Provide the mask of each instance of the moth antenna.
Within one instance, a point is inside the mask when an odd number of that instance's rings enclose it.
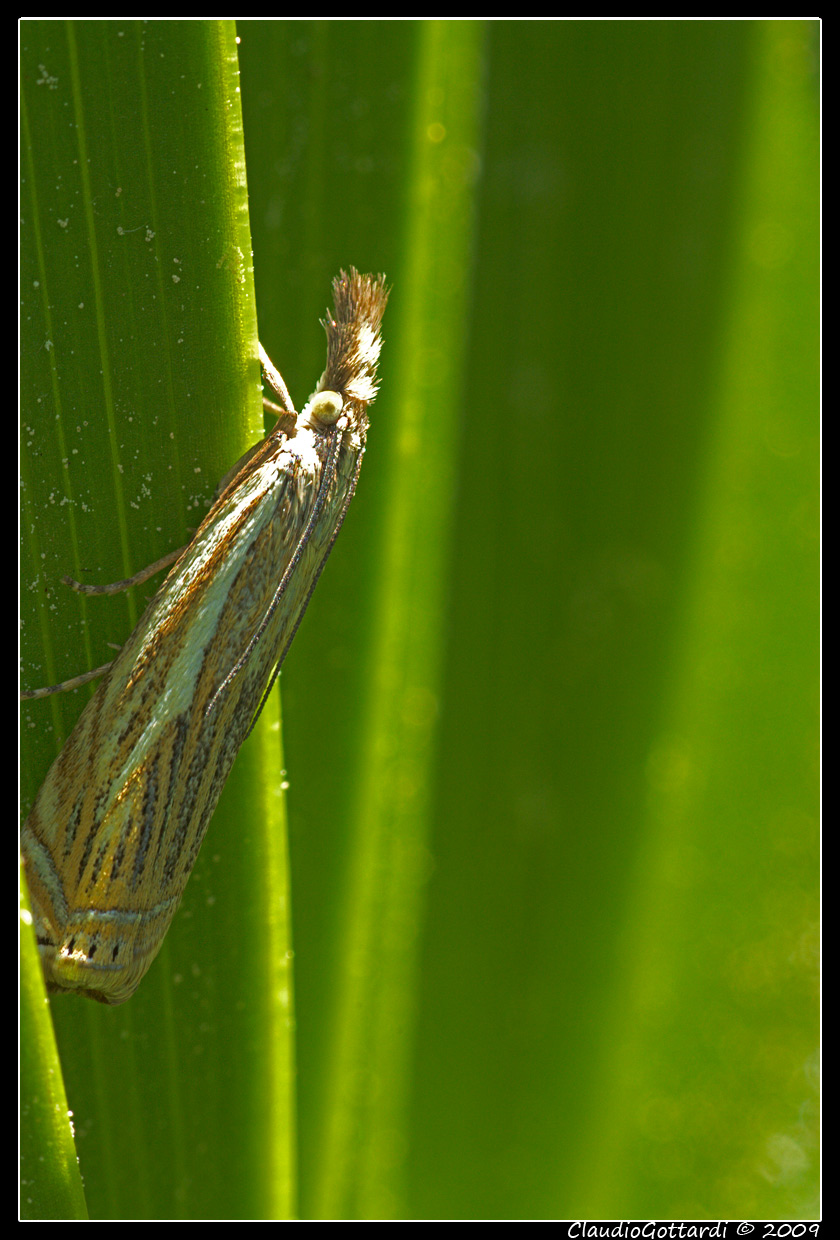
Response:
[[[341,434],[335,426],[328,431],[330,439],[327,457],[313,508],[306,525],[260,624],[241,655],[214,693],[205,710],[205,715],[209,715],[222,693],[247,663],[256,646],[266,630],[310,539],[330,488],[336,475]]]

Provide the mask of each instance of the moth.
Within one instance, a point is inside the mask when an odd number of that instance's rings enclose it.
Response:
[[[362,276],[353,268],[333,280],[335,311],[322,321],[327,337],[327,367],[303,411],[296,413],[282,379],[261,348],[262,371],[281,400],[276,428],[241,461],[102,680],[44,781],[22,830],[21,844],[43,972],[50,992],[74,992],[107,1004],[121,1004],[133,994],[155,957],[175,913],[230,769],[276,678],[343,521],[356,486],[366,442],[368,409],[376,394],[381,322],[388,295],[384,277]]]

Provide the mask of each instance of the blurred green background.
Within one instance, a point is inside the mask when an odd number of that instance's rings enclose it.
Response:
[[[817,22],[242,22],[236,27],[258,334],[300,405],[324,365],[318,320],[339,267],[386,272],[394,290],[385,321],[382,378],[357,497],[282,675],[294,959],[297,1155],[290,1198],[303,1218],[815,1217],[817,1212],[819,194]],[[85,1141],[78,1143],[92,1216],[270,1217],[268,1197],[240,1207],[194,1167],[186,1199],[158,1167],[137,1202],[114,1168],[85,1171]],[[212,27],[221,52],[234,56],[231,25],[76,23],[76,38],[135,39],[175,81],[193,71],[187,42]],[[101,1048],[124,1011],[80,1015],[66,999],[58,1038]],[[176,1121],[157,1113],[141,1140],[167,1142],[174,1126],[191,1159],[190,1105],[179,1100]],[[129,147],[134,110],[127,91],[108,123]],[[191,390],[214,394],[212,333]],[[219,1113],[214,1137],[223,1153],[245,1137]],[[136,1008],[129,1034],[139,1065],[150,1035]],[[99,1176],[111,1176],[109,1205],[96,1204]]]

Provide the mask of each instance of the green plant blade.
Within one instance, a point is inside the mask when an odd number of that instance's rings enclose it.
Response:
[[[127,597],[81,599],[59,583],[64,573],[94,581],[118,580],[187,541],[231,463],[263,432],[235,39],[233,23],[36,22],[23,24],[23,349],[24,597],[34,605],[23,630],[25,687],[56,681],[108,659],[107,640],[124,641],[154,583]],[[98,1218],[284,1217],[293,1213],[292,1023],[282,755],[277,704],[266,710],[228,786],[170,936],[139,992],[126,1007],[112,1010],[64,996],[51,1003],[91,1215]],[[23,735],[34,743],[24,765],[24,803],[30,801],[89,691],[25,705]]]
[[[21,1185],[20,1214],[22,1219],[84,1219],[88,1217],[73,1138],[70,1118],[55,1038],[45,995],[29,909],[24,894],[22,898],[21,951],[21,1072],[20,1092],[22,1117],[21,1132]]]

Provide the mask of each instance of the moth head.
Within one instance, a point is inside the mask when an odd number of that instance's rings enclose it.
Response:
[[[351,424],[358,423],[364,429],[367,424],[366,408],[377,394],[377,365],[382,343],[381,322],[388,297],[388,290],[383,276],[366,276],[351,268],[348,273],[343,271],[333,282],[335,310],[322,321],[327,337],[327,364],[312,401],[328,395],[341,402],[338,417],[342,411]]]

